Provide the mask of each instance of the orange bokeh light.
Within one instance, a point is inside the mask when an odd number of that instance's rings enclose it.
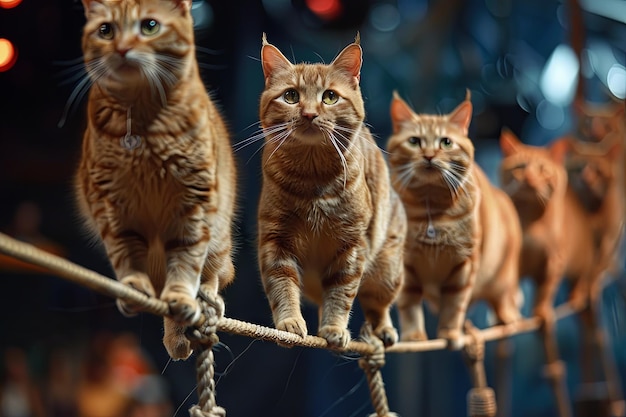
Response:
[[[20,4],[22,0],[0,0],[0,8],[10,9],[15,7],[19,5]]]
[[[340,0],[306,0],[306,4],[309,9],[318,16],[323,19],[329,20],[333,19],[338,16],[342,12],[342,8]]]
[[[9,70],[15,63],[17,59],[17,53],[15,48],[10,41],[6,39],[0,38],[0,73]]]

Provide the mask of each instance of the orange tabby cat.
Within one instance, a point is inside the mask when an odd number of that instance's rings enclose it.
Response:
[[[589,279],[573,289],[572,300],[581,306],[590,303],[594,304],[599,298],[604,275],[614,264],[624,224],[624,202],[623,187],[621,183],[623,146],[622,139],[608,135],[601,143],[584,142],[569,138],[559,139],[553,146],[559,153],[567,169],[569,177],[569,186],[585,213],[585,222],[591,226],[590,240],[593,246],[594,260],[594,270]]]
[[[523,232],[523,245],[520,263],[520,277],[531,276],[535,281],[537,289],[533,313],[543,319],[545,323],[553,324],[554,318],[554,298],[566,267],[565,261],[570,261],[563,252],[566,247],[564,240],[572,238],[567,235],[571,226],[564,225],[565,210],[576,210],[565,205],[567,186],[567,173],[564,167],[556,161],[548,148],[525,145],[509,130],[502,130],[500,143],[504,158],[501,163],[500,170],[502,188],[511,198],[518,212]]]
[[[518,294],[518,264],[521,245],[521,230],[515,209],[507,195],[490,184],[487,177],[474,161],[474,147],[467,135],[473,109],[469,97],[449,114],[440,116],[414,113],[408,105],[395,94],[391,104],[391,117],[393,124],[393,133],[388,142],[393,185],[400,195],[406,209],[409,223],[405,249],[405,284],[398,301],[402,340],[426,340],[421,299],[425,298],[439,307],[438,337],[448,339],[451,347],[458,347],[468,304],[475,299],[485,299],[492,305],[499,320],[508,323],[519,319]]]
[[[574,105],[577,123],[577,137],[581,140],[597,142],[601,141],[610,134],[614,133],[623,136],[626,130],[625,119],[625,102],[612,102],[606,105],[595,105],[575,100]]]
[[[88,105],[88,122],[83,141],[82,157],[76,178],[76,186],[79,208],[90,229],[100,236],[118,279],[150,296],[157,295],[169,304],[173,319],[165,318],[164,344],[171,357],[177,359],[187,358],[191,352],[189,341],[183,336],[184,327],[198,319],[201,313],[196,298],[200,285],[210,297],[218,297],[218,291],[234,278],[234,270],[231,258],[231,226],[235,196],[235,167],[227,131],[199,76],[195,53],[191,1],[175,0],[83,0],[87,18],[83,38],[84,60],[92,83]],[[124,314],[134,314],[137,307],[118,300],[118,306]]]
[[[320,305],[319,336],[325,338],[331,347],[345,347],[351,339],[347,326],[353,301],[357,295],[366,319],[386,345],[392,345],[398,338],[388,312],[403,282],[402,251],[406,229],[406,218],[401,202],[390,186],[386,163],[364,122],[365,113],[359,85],[362,53],[358,40],[348,46],[329,64],[293,64],[274,46],[264,39],[260,55],[266,84],[260,100],[260,119],[265,135],[263,155],[263,183],[258,214],[260,270],[276,328],[305,336],[308,330],[300,309],[300,292]]]

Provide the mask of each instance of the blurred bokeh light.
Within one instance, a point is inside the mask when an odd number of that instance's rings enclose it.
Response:
[[[22,1],[23,0],[0,0],[0,8],[10,9],[15,7],[19,5]]]
[[[5,72],[12,68],[15,63],[17,59],[17,52],[12,42],[7,39],[0,38],[0,72]]]

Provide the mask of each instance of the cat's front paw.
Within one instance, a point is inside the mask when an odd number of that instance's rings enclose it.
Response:
[[[147,274],[138,272],[124,277],[119,281],[122,283],[129,286],[134,289],[143,293],[148,297],[155,297],[155,292],[150,279]],[[141,310],[141,306],[134,303],[128,302],[117,298],[116,303],[119,310],[122,314],[129,317],[137,314]]]
[[[545,304],[541,304],[536,306],[533,311],[533,315],[540,318],[542,325],[545,329],[553,329],[556,322],[556,317],[554,308],[550,305]]]
[[[326,340],[330,348],[334,348],[345,349],[351,340],[351,336],[349,330],[338,326],[327,325],[320,327],[318,336]]]
[[[407,342],[421,341],[425,341],[428,340],[427,334],[424,331],[420,330],[414,330],[412,331],[402,332],[401,336],[401,340]]]
[[[461,330],[457,329],[439,329],[437,334],[438,338],[446,339],[448,343],[447,348],[451,350],[459,350],[463,348],[465,343],[464,336]]]
[[[279,330],[285,331],[296,334],[302,337],[306,337],[308,333],[306,323],[303,318],[287,318],[276,323],[276,329]]]
[[[172,290],[165,292],[161,295],[161,299],[169,305],[172,319],[178,323],[184,325],[191,325],[197,322],[201,315],[201,310],[199,305],[195,298],[184,292],[173,291]]]
[[[164,332],[163,343],[170,357],[174,360],[185,360],[190,356],[192,352],[190,340],[184,335],[185,327],[168,318],[164,318]]]
[[[398,332],[394,327],[390,326],[383,326],[375,330],[374,334],[379,338],[380,338],[386,348],[395,344],[398,340]]]

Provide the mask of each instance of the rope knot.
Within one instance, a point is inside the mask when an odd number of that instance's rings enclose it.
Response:
[[[464,354],[468,364],[474,387],[468,393],[467,397],[468,411],[468,415],[472,417],[493,417],[496,415],[497,407],[494,390],[487,386],[486,377],[484,367],[485,341],[481,332],[468,320],[465,323],[464,328],[468,341],[465,345],[464,350]]]
[[[469,320],[465,322],[464,330],[466,334],[470,337],[470,342],[465,344],[464,350],[466,355],[468,359],[475,362],[478,361],[482,362],[484,360],[485,350],[485,341],[483,336],[480,330],[473,326]]]
[[[190,417],[226,417],[226,411],[224,408],[217,406],[213,406],[210,410],[206,411],[207,410],[202,410],[200,406],[194,405],[189,411]]]
[[[210,295],[200,290],[198,294],[198,300],[204,314],[195,327],[189,327],[187,330],[187,337],[196,345],[193,350],[197,351],[197,379],[198,383],[197,388],[199,401],[199,405],[193,406],[189,411],[191,417],[225,417],[226,413],[224,408],[217,406],[215,395],[214,364],[214,356],[211,348],[220,341],[217,335],[217,324],[224,314],[225,307],[222,299],[218,294]]]
[[[372,324],[366,323],[362,327],[360,336],[363,341],[371,345],[375,349],[371,354],[362,356],[359,360],[359,365],[365,372],[375,372],[381,369],[385,364],[385,348],[382,340],[374,335],[371,325]]]
[[[381,339],[375,336],[370,323],[366,322],[361,329],[360,335],[362,340],[373,347],[373,352],[363,356],[359,359],[359,365],[363,370],[368,381],[372,403],[376,412],[369,417],[397,417],[397,415],[389,411],[386,393],[380,370],[385,364],[385,347]]]
[[[187,337],[193,342],[211,347],[219,342],[219,338],[216,333],[219,320],[224,317],[225,305],[223,300],[220,295],[210,296],[201,290],[198,292],[198,299],[203,315],[195,327],[189,327],[186,333]]]

